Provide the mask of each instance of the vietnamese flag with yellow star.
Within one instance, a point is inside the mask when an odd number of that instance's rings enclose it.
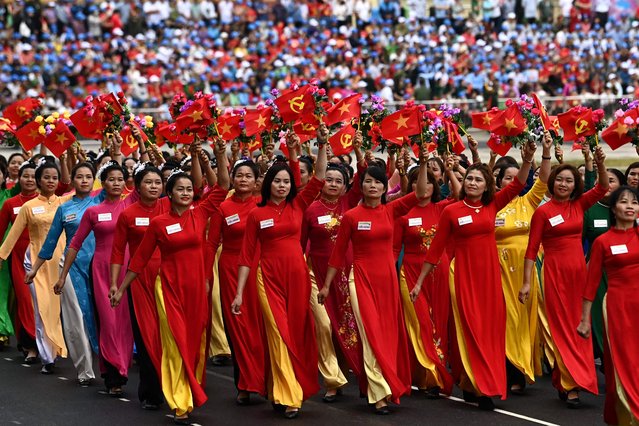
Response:
[[[328,127],[337,123],[344,123],[349,122],[354,119],[359,119],[361,112],[361,103],[360,105],[361,94],[354,94],[343,99],[327,110],[327,114],[323,121]]]
[[[472,113],[471,115],[472,123],[472,127],[488,131],[490,131],[493,126],[491,124],[494,119],[501,114],[501,110],[494,108],[486,112]]]
[[[44,135],[39,133],[40,123],[32,121],[16,131],[15,135],[25,151],[28,151],[34,148],[38,145],[44,142]]]
[[[55,128],[44,138],[44,145],[58,158],[77,140],[69,128],[61,121],[57,121],[55,124]]]
[[[176,127],[174,123],[168,123],[159,123],[156,127],[156,135],[162,138],[166,141],[170,143],[191,144],[194,140],[194,135],[190,134],[185,134],[177,132]]]
[[[103,128],[106,123],[101,120],[99,115],[94,112],[90,116],[88,111],[83,107],[72,114],[69,118],[75,128],[80,135],[86,138],[99,140],[102,139]]]
[[[593,118],[592,109],[581,106],[576,106],[566,112],[558,114],[557,116],[560,126],[564,132],[564,140],[569,141],[575,141],[583,137],[595,135],[597,131]]]
[[[610,146],[612,150],[615,150],[621,146],[632,141],[631,135],[628,135],[628,131],[632,129],[636,129],[636,121],[639,116],[639,111],[635,108],[625,111],[624,115],[618,118],[611,123],[611,125],[604,130],[601,135],[602,139]],[[635,123],[634,125],[629,124],[631,121]]]
[[[17,101],[7,106],[3,112],[3,116],[11,121],[15,126],[20,127],[27,121],[33,117],[33,111],[41,107],[41,104],[39,100],[35,98],[29,98]]]
[[[356,130],[351,124],[347,124],[347,125],[340,129],[339,131],[329,138],[329,143],[334,156],[348,154],[353,151],[353,141],[356,134]]]
[[[500,136],[516,136],[522,133],[526,128],[526,122],[517,105],[513,104],[502,111],[492,120],[490,132]]]
[[[237,115],[223,114],[217,118],[217,133],[222,139],[226,141],[230,141],[240,136],[241,132],[240,123],[242,119],[242,115]]]
[[[192,133],[198,133],[201,129],[209,126],[213,121],[212,115],[205,98],[200,98],[194,102],[177,117],[175,123],[177,132],[180,133],[184,131],[188,131]]]
[[[554,129],[552,121],[550,116],[549,116],[545,107],[535,92],[531,96],[535,106],[539,111],[539,116],[545,130],[552,130]]]
[[[256,134],[271,130],[272,126],[272,122],[273,108],[267,106],[266,108],[250,110],[246,110],[244,115],[245,131],[246,136],[252,136]]]
[[[503,141],[500,136],[491,133],[490,137],[487,143],[488,147],[494,152],[502,157],[507,155],[509,151],[512,147],[512,143]]]
[[[386,116],[380,123],[381,136],[391,142],[402,146],[405,142],[405,138],[419,134],[421,131],[421,125],[419,115],[419,111],[417,107],[408,107]]]
[[[461,137],[458,130],[458,125],[447,119],[444,119],[444,128],[447,136],[447,140],[450,145],[452,150],[455,154],[459,155],[464,152],[465,146]]]
[[[277,107],[281,118],[284,123],[295,121],[299,119],[306,120],[308,116],[312,116],[315,110],[315,101],[309,90],[309,86],[304,86],[294,90],[286,91],[273,102]]]

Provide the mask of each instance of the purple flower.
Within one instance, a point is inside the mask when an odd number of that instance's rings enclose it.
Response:
[[[627,98],[623,98],[618,102],[622,105],[625,105],[629,103],[629,99]]]
[[[265,100],[265,104],[268,106],[273,106],[274,103],[272,99],[271,100],[270,98]]]
[[[274,88],[270,92],[272,96],[277,97],[281,94],[280,93],[278,89]]]
[[[382,103],[383,101],[383,100],[380,96],[374,95],[372,95],[371,98],[371,102],[374,103]]]
[[[628,104],[628,109],[634,109],[638,107],[639,106],[639,102],[638,100],[634,100]]]
[[[240,129],[245,129],[245,123],[244,121],[240,121],[239,125]]]

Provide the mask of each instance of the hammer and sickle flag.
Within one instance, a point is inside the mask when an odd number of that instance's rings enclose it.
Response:
[[[39,100],[35,98],[29,98],[17,101],[7,106],[3,112],[3,116],[11,121],[16,127],[20,127],[33,116],[33,111],[41,107],[41,105]]]
[[[309,90],[309,86],[304,86],[296,90],[286,92],[276,99],[275,98],[274,102],[278,109],[283,122],[286,123],[300,119],[313,114],[315,107],[315,101]]]
[[[596,127],[593,121],[592,113],[592,109],[579,106],[572,108],[566,112],[557,115],[558,119],[560,125],[564,132],[564,139],[567,141],[575,141],[580,138],[594,135],[596,132]]]
[[[140,130],[140,134],[144,142],[149,141],[147,136],[136,122],[132,122],[124,126],[120,132],[121,137],[122,135],[123,143],[121,149],[122,154],[126,157],[130,156],[134,152],[138,149],[138,143],[133,134],[131,126],[136,126]]]
[[[329,138],[329,143],[334,155],[338,155],[347,154],[353,151],[353,141],[355,137],[356,130],[351,124],[347,124],[335,134]]]

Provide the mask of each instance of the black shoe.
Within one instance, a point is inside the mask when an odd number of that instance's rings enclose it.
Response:
[[[80,387],[85,387],[85,388],[90,386],[92,380],[90,379],[78,379],[78,383]]]
[[[478,401],[478,397],[474,393],[466,391],[463,391],[463,398],[465,402],[472,403],[477,403]]]
[[[525,387],[526,387],[525,383],[523,384],[518,384],[511,386],[510,390],[511,394],[516,395],[524,395],[525,393]],[[517,388],[513,388],[513,386],[520,386]]]
[[[173,419],[174,424],[181,425],[191,425],[191,422],[188,416],[183,418],[179,418],[175,415],[174,414]]]
[[[488,397],[482,396],[483,397],[478,397],[478,408],[483,411],[493,411],[495,408],[495,406],[492,399]]]
[[[440,397],[440,391],[441,391],[440,387],[437,386],[426,389],[423,391],[427,399],[439,399]]]
[[[239,394],[238,395],[236,398],[236,404],[239,406],[245,406],[250,405],[250,394],[247,394],[247,396],[240,397]]]
[[[159,404],[153,403],[146,400],[145,399],[142,403],[142,409],[151,411],[155,411],[159,410]]]
[[[119,398],[123,396],[123,392],[122,388],[118,387],[113,387],[108,390],[108,395],[111,397],[115,398]]]
[[[273,410],[279,413],[281,413],[285,412],[286,408],[286,406],[272,402],[271,404],[273,408]]]
[[[336,401],[337,399],[337,394],[332,394],[334,395],[325,395],[322,399],[324,403],[332,403]]]
[[[26,356],[24,360],[24,363],[28,365],[32,365],[36,363],[37,359],[37,356]]]
[[[54,367],[54,363],[50,363],[42,366],[41,370],[41,374],[48,375],[53,374]]]
[[[294,409],[296,410],[289,411],[285,411],[283,414],[284,418],[289,419],[294,419],[298,417],[299,415],[299,409]]]
[[[581,403],[579,397],[575,398],[569,399],[567,397],[566,402],[566,404],[568,408],[575,409],[580,407],[581,405]]]
[[[388,405],[386,405],[384,406],[375,408],[375,414],[378,415],[388,415],[390,414],[390,410]]]
[[[230,356],[218,355],[211,357],[211,364],[214,366],[225,366],[229,364]]]
[[[558,398],[562,401],[566,402],[567,400],[567,392],[558,390]]]

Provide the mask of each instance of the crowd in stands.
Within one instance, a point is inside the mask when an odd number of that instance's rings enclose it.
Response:
[[[613,99],[620,96],[636,97],[639,87],[639,23],[633,10],[610,14],[610,0],[544,2],[537,0],[489,0],[469,2],[458,0],[222,0],[66,1],[4,1],[0,9],[0,106],[22,97],[43,94],[50,109],[79,108],[86,96],[100,91],[124,92],[135,108],[156,108],[168,104],[176,92],[214,92],[222,105],[250,105],[268,98],[272,88],[288,88],[289,82],[311,77],[322,79],[330,96],[342,96],[351,91],[380,95],[387,101],[446,99],[457,98],[473,100],[481,107],[494,105],[497,97],[515,97],[524,92],[562,96],[594,94]]]

